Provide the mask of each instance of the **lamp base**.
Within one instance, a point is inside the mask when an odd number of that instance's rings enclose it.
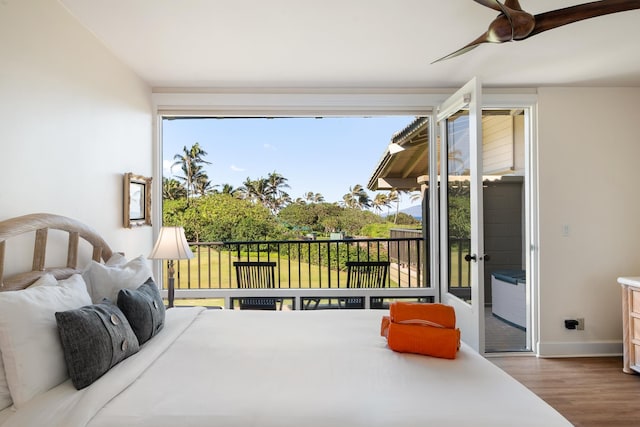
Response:
[[[174,285],[175,280],[174,277],[175,270],[173,265],[174,261],[169,259],[168,264],[168,308],[172,308],[174,305],[175,292]]]

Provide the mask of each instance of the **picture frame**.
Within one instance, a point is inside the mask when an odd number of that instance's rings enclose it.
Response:
[[[123,224],[125,228],[131,228],[141,226],[151,226],[151,196],[152,178],[139,175],[129,172],[124,174],[123,201]]]

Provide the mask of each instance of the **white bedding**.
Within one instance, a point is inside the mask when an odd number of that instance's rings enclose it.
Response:
[[[58,426],[118,427],[123,426],[329,426],[424,426],[428,425],[477,426],[567,426],[572,425],[546,403],[498,368],[464,345],[455,360],[396,353],[387,348],[385,339],[379,336],[380,319],[384,312],[377,310],[333,310],[276,312],[193,309],[168,309],[165,328],[136,354],[122,362],[88,388],[76,392],[69,381],[34,399],[10,417],[1,427]]]

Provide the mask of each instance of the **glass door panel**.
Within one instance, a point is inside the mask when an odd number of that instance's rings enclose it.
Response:
[[[469,118],[468,110],[463,110],[446,119],[447,133],[447,163],[447,192],[448,252],[449,256],[448,275],[448,292],[467,302],[471,302],[470,274],[471,272],[469,262],[465,258],[470,254],[470,239],[471,223],[470,208],[471,204],[470,189],[470,161]]]
[[[454,307],[457,319],[463,341],[480,353],[484,353],[484,272],[483,268],[484,256],[483,233],[482,192],[482,158],[481,87],[479,80],[473,79],[443,103],[439,108],[438,117],[442,147],[440,186],[440,247],[441,301]]]

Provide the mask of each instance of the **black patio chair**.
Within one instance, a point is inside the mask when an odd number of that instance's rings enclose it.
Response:
[[[236,271],[237,287],[243,289],[271,289],[275,288],[275,262],[251,261],[244,262],[238,261],[233,263]],[[240,310],[250,309],[251,310],[277,310],[279,305],[279,309],[282,309],[282,298],[262,297],[243,297],[239,299]]]
[[[347,288],[386,288],[389,265],[389,261],[369,261],[363,262],[349,261],[346,263],[347,269]],[[357,309],[363,309],[365,305],[364,297],[349,297],[339,299],[339,304],[340,308]],[[370,308],[383,308],[383,298],[376,297],[372,298]]]

